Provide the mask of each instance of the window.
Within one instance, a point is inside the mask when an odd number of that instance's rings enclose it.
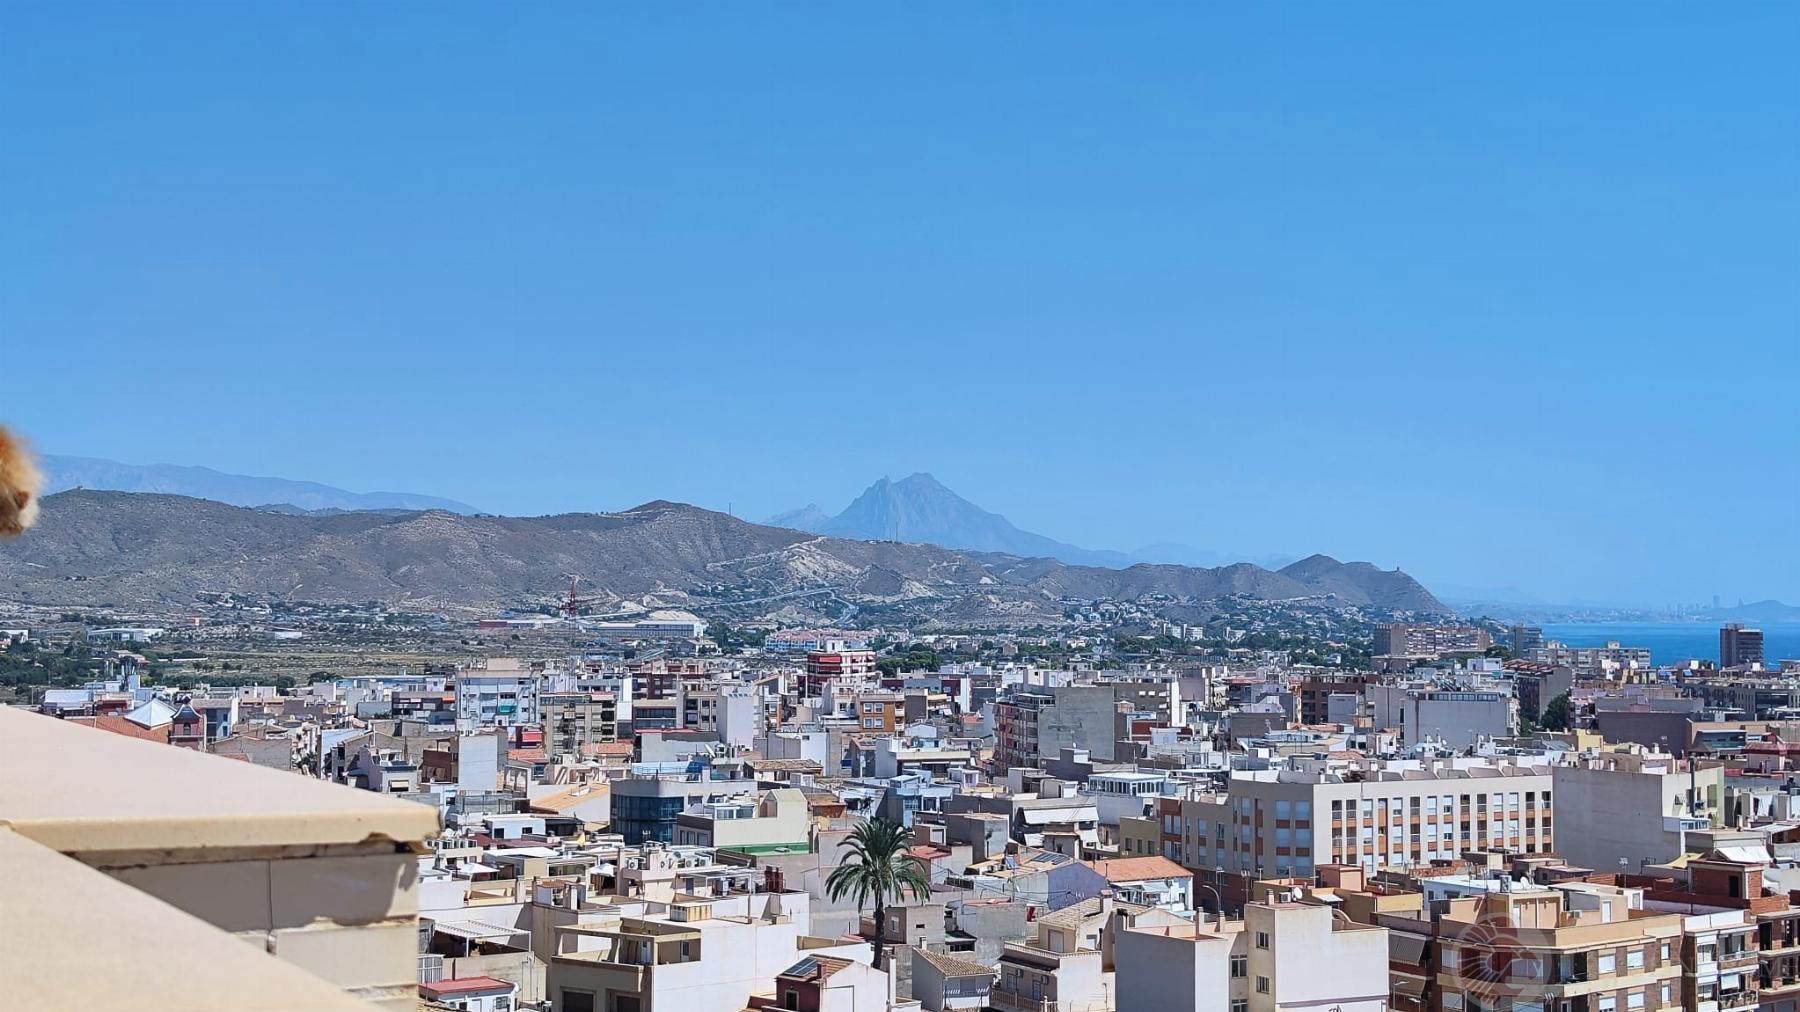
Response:
[[[1601,974],[1612,974],[1616,972],[1616,955],[1612,952],[1606,952],[1598,955],[1597,966],[1597,971]]]
[[[1230,1012],[1248,1012],[1248,999],[1233,999],[1230,1004]]]
[[[1258,931],[1255,936],[1255,942],[1256,948],[1266,950],[1270,948],[1270,939],[1268,933]]]
[[[1665,942],[1660,945],[1659,959],[1665,964],[1671,959],[1671,947],[1669,943]]]
[[[1617,1000],[1616,995],[1607,994],[1599,997],[1596,1007],[1597,1012],[1617,1012]]]
[[[1660,1004],[1664,1005],[1668,1005],[1672,1003],[1672,985],[1666,982],[1661,985],[1660,996]]]
[[[1239,955],[1230,957],[1230,977],[1242,979],[1247,976],[1247,956],[1243,956]]]
[[[1642,969],[1645,963],[1645,954],[1642,950],[1636,949],[1627,950],[1626,959],[1626,965],[1628,969]]]
[[[1257,976],[1255,982],[1255,988],[1257,993],[1262,994],[1266,994],[1270,993],[1270,985],[1269,978],[1265,976]]]
[[[1645,994],[1642,992],[1633,992],[1628,994],[1627,999],[1627,1009],[1638,1010],[1643,1009],[1645,1005]]]
[[[566,988],[561,991],[561,999],[557,1006],[557,1012],[595,1012],[594,994],[592,992],[571,990]]]

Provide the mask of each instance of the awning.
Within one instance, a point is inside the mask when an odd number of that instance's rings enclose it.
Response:
[[[455,868],[456,872],[474,874],[497,874],[500,870],[493,866],[487,865],[477,861],[464,861]]]
[[[480,921],[465,920],[461,921],[438,921],[433,924],[434,931],[475,941],[481,941],[498,939],[503,940],[527,933],[524,929],[506,927]]]
[[[1040,825],[1097,821],[1097,809],[1087,806],[1071,806],[1067,807],[1026,808],[1022,810],[1023,821],[1029,825]]]
[[[1398,931],[1389,931],[1389,948],[1391,957],[1408,964],[1422,964],[1427,940],[1424,936]]]

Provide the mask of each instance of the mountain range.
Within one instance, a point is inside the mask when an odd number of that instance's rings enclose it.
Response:
[[[829,515],[815,503],[768,518],[764,524],[851,539],[897,541],[940,545],[950,548],[1054,559],[1073,565],[1123,568],[1142,563],[1211,567],[1249,560],[1268,568],[1278,568],[1295,560],[1291,557],[1243,558],[1182,544],[1159,543],[1128,552],[1083,548],[1021,529],[1002,516],[984,509],[949,489],[930,474],[920,472],[897,481],[884,477],[876,481],[837,515]]]
[[[480,512],[469,504],[433,496],[399,492],[358,493],[315,482],[227,473],[204,467],[164,464],[134,465],[93,457],[46,455],[41,460],[47,479],[47,493],[83,488],[112,491],[166,493],[250,507],[268,506],[305,511],[326,510],[443,510],[464,515]]]
[[[929,625],[1060,623],[1068,599],[1136,601],[1199,607],[1229,595],[1359,606],[1381,611],[1448,612],[1424,587],[1402,572],[1315,556],[1274,572],[1245,562],[1215,569],[1141,564],[1122,569],[1069,565],[1055,559],[878,540],[852,540],[756,524],[689,505],[656,500],[619,513],[583,513],[538,517],[463,516],[445,511],[311,513],[252,509],[181,496],[82,489],[48,496],[40,523],[25,537],[0,544],[0,582],[12,599],[47,606],[107,607],[127,612],[188,607],[199,595],[220,593],[314,602],[380,602],[417,609],[482,611],[559,602],[573,573],[598,606],[617,608],[683,607],[740,618],[842,619],[859,610]]]

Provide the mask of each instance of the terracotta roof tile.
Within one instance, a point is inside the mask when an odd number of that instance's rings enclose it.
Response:
[[[120,716],[112,715],[103,715],[95,717],[73,717],[63,718],[69,723],[91,727],[130,737],[167,744],[169,740],[170,725],[166,724],[153,728],[148,728]]]
[[[1166,857],[1153,855],[1147,856],[1085,862],[1110,882],[1133,881],[1157,878],[1175,878],[1191,876],[1191,872]]]
[[[995,977],[996,971],[994,967],[952,955],[915,947],[914,952],[916,956],[924,959],[946,977],[978,976]]]

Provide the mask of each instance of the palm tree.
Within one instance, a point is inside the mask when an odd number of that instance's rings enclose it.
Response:
[[[902,825],[879,817],[865,820],[853,829],[843,844],[845,858],[826,880],[826,893],[834,903],[846,896],[855,896],[858,912],[872,899],[875,925],[873,944],[875,969],[882,969],[884,908],[889,901],[903,901],[909,893],[916,899],[925,899],[930,893],[929,868],[921,859],[907,852],[908,834]]]

